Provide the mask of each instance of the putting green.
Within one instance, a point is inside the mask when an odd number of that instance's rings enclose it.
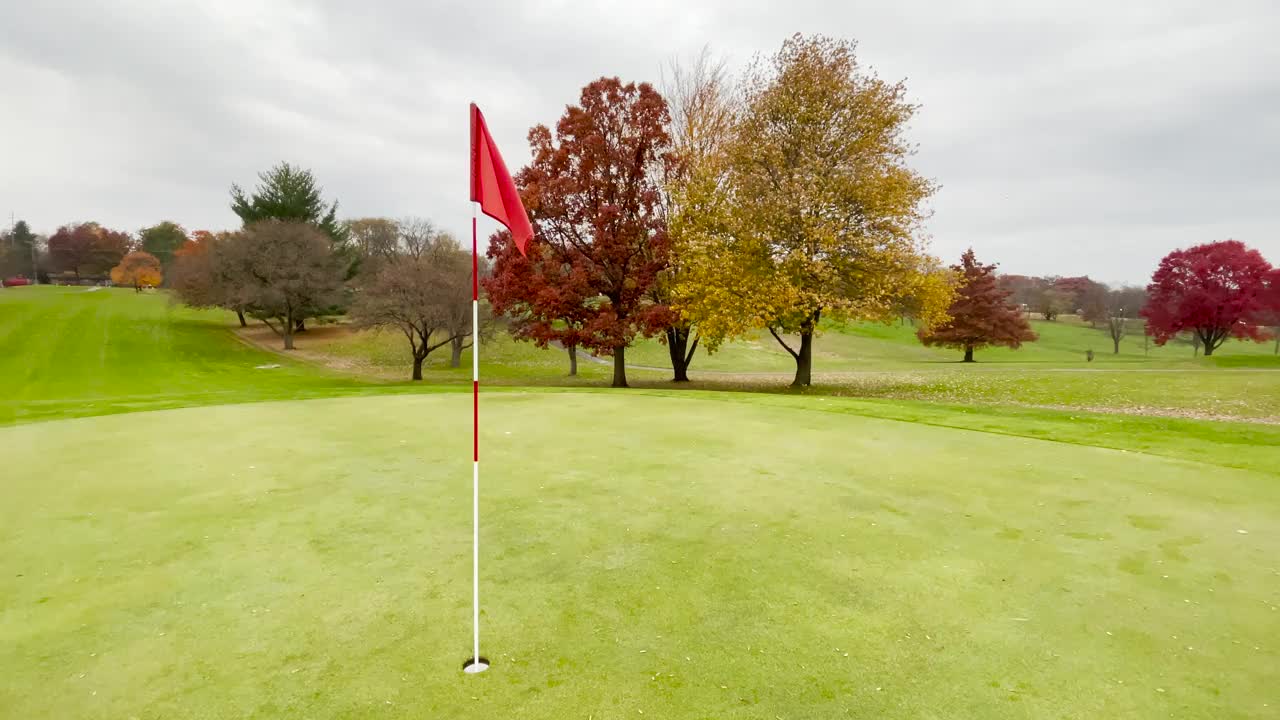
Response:
[[[206,407],[48,422],[0,429],[5,464],[0,526],[0,716],[18,718],[432,717],[655,718],[1270,718],[1280,713],[1280,483],[1270,474],[1140,454],[840,414],[742,401],[595,393],[505,393],[486,398],[483,410],[483,647],[494,668],[474,678],[459,671],[470,650],[470,535],[469,398],[462,395],[408,395]]]

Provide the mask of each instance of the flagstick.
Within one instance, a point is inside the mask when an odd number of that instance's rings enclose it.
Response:
[[[488,668],[487,662],[482,662],[480,654],[480,636],[479,615],[480,611],[479,590],[479,465],[478,461],[479,433],[479,363],[478,359],[479,339],[478,304],[478,249],[476,224],[477,220],[475,203],[472,203],[473,211],[472,227],[473,233],[473,301],[472,306],[473,394],[473,617],[474,639],[472,661],[463,669],[469,673],[479,673]]]

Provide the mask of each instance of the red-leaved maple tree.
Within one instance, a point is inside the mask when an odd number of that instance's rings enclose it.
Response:
[[[495,236],[487,254],[494,259],[494,275],[485,284],[491,303],[516,318],[517,332],[542,344],[554,339],[572,347],[580,346],[614,358],[613,387],[626,387],[625,348],[638,336],[658,333],[667,317],[667,307],[652,302],[650,290],[668,263],[669,243],[660,198],[664,165],[671,151],[667,104],[650,84],[622,83],[618,78],[601,78],[583,88],[579,105],[568,107],[553,131],[539,124],[528,132],[534,160],[515,177],[536,233],[526,261],[511,244]]]
[[[60,227],[48,240],[49,255],[58,271],[71,271],[79,281],[81,273],[103,273],[119,263],[131,249],[132,241],[128,233],[106,229],[93,221]]]
[[[1020,311],[1011,305],[1009,299],[1010,292],[1000,287],[995,272],[996,265],[983,265],[977,262],[973,249],[969,249],[962,255],[961,264],[951,267],[962,277],[954,301],[948,310],[949,320],[939,325],[920,329],[916,334],[924,345],[948,347],[963,350],[963,362],[973,362],[975,349],[994,345],[1018,348],[1022,343],[1036,340],[1037,336],[1031,329]]]
[[[577,349],[588,343],[590,336],[587,327],[597,313],[590,303],[595,293],[583,266],[562,262],[549,243],[534,242],[529,246],[527,257],[515,251],[508,232],[504,230],[491,237],[487,256],[493,260],[493,274],[482,280],[494,314],[510,316],[511,320],[510,331],[517,339],[529,340],[544,348],[554,342],[563,347],[569,354],[571,376],[577,375]]]
[[[1257,317],[1266,307],[1266,280],[1272,268],[1259,252],[1236,240],[1225,240],[1173,251],[1162,259],[1147,288],[1149,299],[1141,314],[1147,319],[1146,330],[1158,345],[1163,345],[1182,332],[1192,332],[1203,346],[1205,357],[1210,356],[1229,337],[1247,338],[1259,341],[1265,338],[1256,323]]]
[[[1268,275],[1263,296],[1263,306],[1253,319],[1256,324],[1269,328],[1271,336],[1275,342],[1272,354],[1280,355],[1280,268],[1273,268]]]

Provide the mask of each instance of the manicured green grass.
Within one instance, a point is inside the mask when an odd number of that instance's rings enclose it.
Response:
[[[0,291],[0,425],[22,421],[212,404],[394,391],[356,377],[326,371],[245,345],[229,331],[235,317],[228,313],[192,310],[171,304],[163,294],[136,294],[132,290],[42,286]],[[265,364],[281,367],[258,369]]]
[[[483,404],[483,650],[495,666],[477,678],[459,672],[470,650],[469,399],[453,394],[262,403],[77,419],[0,428],[6,470],[0,527],[0,716],[16,718],[308,717],[753,718],[1271,718],[1280,704],[1280,479],[1275,470],[1226,468],[1238,453],[1214,435],[1219,424],[1168,420],[1127,433],[1048,412],[1008,418],[918,404],[777,395],[589,392],[493,393]],[[1176,429],[1207,447],[1196,461],[1086,446],[1151,443]],[[1003,435],[1039,429],[1066,443]],[[975,432],[930,425],[965,422],[992,426]],[[1272,429],[1258,425],[1254,442],[1276,445]],[[866,416],[900,414],[911,423]]]

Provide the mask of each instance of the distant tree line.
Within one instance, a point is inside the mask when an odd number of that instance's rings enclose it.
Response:
[[[163,280],[163,273],[172,263],[174,251],[188,239],[186,231],[176,223],[167,221],[141,229],[135,233],[108,228],[92,221],[65,224],[47,237],[33,234],[25,221],[17,221],[11,230],[0,233],[0,277],[20,276],[37,279],[42,283],[60,282],[65,283],[99,282],[109,278],[117,284],[141,287],[159,285]],[[127,260],[127,267],[120,267]]]
[[[1012,303],[1026,313],[1038,315],[1046,321],[1056,321],[1060,315],[1074,315],[1096,328],[1102,328],[1113,342],[1113,353],[1119,353],[1120,341],[1142,322],[1140,314],[1147,301],[1147,291],[1141,287],[1125,285],[1113,287],[1093,280],[1086,276],[1071,277],[1049,276],[1040,277],[1011,274],[1005,274],[998,277],[999,287],[1007,293]]]

